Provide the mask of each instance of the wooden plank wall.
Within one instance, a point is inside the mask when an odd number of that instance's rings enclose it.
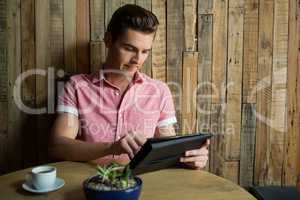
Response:
[[[153,46],[153,50],[142,71],[153,78],[161,80],[167,83],[173,95],[178,123],[176,129],[179,134],[186,134],[198,131],[215,133],[210,148],[210,161],[207,170],[236,182],[245,187],[253,185],[296,185],[296,161],[299,156],[295,148],[300,126],[299,106],[300,28],[299,21],[300,9],[297,0],[132,0],[0,0],[0,167],[0,173],[3,173],[49,161],[47,157],[47,140],[54,112],[55,92],[55,79],[65,74],[88,73],[97,71],[105,60],[106,50],[103,40],[106,28],[113,13],[118,7],[128,3],[134,3],[150,10],[158,16],[160,24]],[[37,69],[38,75],[23,76],[24,82],[19,82],[21,73],[27,73]],[[25,108],[35,108],[36,114],[20,111]],[[18,106],[15,102],[23,102],[23,106]]]

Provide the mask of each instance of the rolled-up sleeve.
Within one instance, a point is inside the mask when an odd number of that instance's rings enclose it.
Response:
[[[59,94],[57,103],[57,107],[56,111],[59,113],[64,113],[64,112],[73,114],[77,116],[78,116],[78,105],[76,95],[76,91],[74,82],[71,80],[69,80],[64,86],[64,87]]]
[[[162,88],[162,96],[160,116],[158,122],[158,127],[169,126],[167,125],[175,124],[177,121],[175,113],[174,105],[172,95],[169,88],[165,83]]]

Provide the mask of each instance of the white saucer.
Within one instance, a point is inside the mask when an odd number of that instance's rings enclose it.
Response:
[[[55,185],[53,187],[45,189],[41,189],[39,190],[34,188],[31,183],[25,182],[22,184],[22,188],[27,191],[35,193],[45,193],[53,191],[59,189],[64,186],[65,182],[63,179],[57,177],[55,183]]]

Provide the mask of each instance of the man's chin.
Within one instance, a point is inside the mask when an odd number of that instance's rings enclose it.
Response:
[[[121,71],[126,72],[124,73],[128,73],[128,75],[132,75],[132,76],[138,71],[138,67],[133,67],[125,65],[121,67]]]

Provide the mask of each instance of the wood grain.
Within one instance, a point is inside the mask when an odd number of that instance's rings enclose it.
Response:
[[[23,1],[21,5],[21,20],[22,36],[21,34],[22,50],[21,54],[22,56],[22,71],[25,72],[28,70],[34,70],[35,68],[35,12],[35,7],[34,0],[26,0],[28,1]],[[35,105],[35,99],[36,93],[35,88],[36,90],[35,83],[35,76],[31,76],[27,78],[26,78],[22,84],[22,98],[24,102],[27,106],[34,107]]]
[[[226,102],[227,100],[226,109],[226,117],[225,115],[226,122],[225,143],[225,160],[240,160],[240,141],[241,119],[242,77],[243,53],[243,19],[244,15],[243,6],[243,0],[236,0],[234,1],[230,1],[229,5],[228,34],[228,55],[227,84],[226,91],[227,95]],[[231,131],[227,126],[228,127],[232,127]]]
[[[90,54],[91,62],[90,60],[91,66],[91,72],[93,73],[98,72],[99,69],[101,69],[102,65],[105,61],[105,45],[103,41],[100,41],[96,42],[91,42],[90,44],[90,48],[91,56]]]
[[[238,173],[237,173],[239,170],[239,161],[225,161],[224,164],[223,173],[222,177],[226,178],[226,179],[231,181],[237,184],[239,184],[239,180]]]
[[[201,14],[213,14],[214,10],[213,11],[214,5],[214,3],[218,3],[219,2],[215,2],[212,0],[198,0],[198,13]]]
[[[72,0],[64,0],[64,49],[65,69],[66,73],[70,73],[71,74],[76,72],[76,44],[76,1]]]
[[[40,112],[37,118],[37,123],[36,127],[37,131],[37,137],[38,161],[42,162],[46,162],[47,159],[46,154],[47,153],[45,149],[47,143],[46,139],[47,131],[45,131],[46,126],[49,119],[45,121],[43,117],[48,111],[47,107],[48,93],[49,92],[48,81],[49,73],[48,75],[50,65],[49,48],[50,47],[49,42],[49,7],[50,5],[48,0],[43,0],[39,1],[35,1],[36,15],[36,20],[35,18],[36,26],[35,32],[36,38],[36,56],[35,60],[37,68],[41,71],[41,74],[37,76],[36,81],[36,107],[40,108]]]
[[[146,74],[150,77],[154,76],[153,75],[152,70],[152,53],[150,52],[148,57],[144,63],[142,69],[141,67],[141,72],[145,73]],[[136,0],[136,5],[138,5],[150,11],[151,11],[151,10],[152,4],[151,6],[152,1],[150,0]]]
[[[256,89],[255,91],[257,80],[257,65],[258,59],[257,61],[258,42],[257,44],[258,38],[258,10],[259,0],[250,0],[245,2],[245,8],[244,25],[244,42],[243,47],[244,51],[243,56],[244,60],[243,61],[243,103],[256,103]]]
[[[210,167],[210,171],[218,175],[223,175],[224,161],[224,142],[221,141],[224,140],[224,134],[225,130],[224,126],[225,118],[224,105],[222,104],[212,104],[211,107],[211,117],[210,130],[214,135],[211,139],[211,144],[209,149],[210,153],[210,161],[209,165]]]
[[[21,94],[19,93],[18,97],[14,96],[14,86],[21,88],[20,84],[15,85],[15,81],[21,72],[21,23],[20,4],[20,0],[12,0],[7,2],[7,57],[8,79],[8,106],[9,110],[8,115],[8,126],[7,139],[5,144],[7,160],[6,167],[11,171],[19,169],[22,167],[22,114],[21,112],[15,103],[14,98],[21,98]]]
[[[185,51],[195,51],[197,47],[196,38],[196,30],[197,10],[197,1],[195,0],[185,0],[184,3],[184,47]]]
[[[166,80],[166,15],[165,11],[166,7],[166,3],[165,0],[152,0],[152,11],[157,17],[159,21],[159,24],[155,39],[153,44],[152,55],[152,68],[153,78],[156,79],[160,80],[165,82]]]
[[[181,111],[182,115],[181,120],[182,128],[182,134],[195,133],[197,124],[196,109],[197,102],[196,101],[197,79],[198,57],[198,52],[184,52],[183,55],[183,84],[182,105]]]
[[[7,102],[7,41],[6,43],[7,37],[7,31],[7,2],[3,0],[1,1],[0,2],[0,42],[1,40],[0,47],[0,102]]]
[[[285,143],[284,150],[286,153],[284,157],[283,174],[282,185],[292,185],[296,182],[297,178],[297,166],[296,164],[299,153],[297,153],[297,140],[295,139],[298,135],[300,123],[298,106],[299,102],[299,94],[297,91],[299,87],[299,77],[298,73],[299,69],[298,62],[298,45],[300,40],[299,33],[300,29],[299,22],[297,15],[297,8],[296,1],[290,1],[289,20],[288,60],[288,67],[287,71],[288,75],[287,82],[287,113],[288,111],[287,120],[287,133],[285,137]]]
[[[176,110],[176,115],[179,127],[178,128],[178,132],[181,132],[181,123],[180,125],[181,120],[180,111],[182,99],[181,86],[182,88],[182,54],[184,42],[183,36],[184,32],[182,28],[183,26],[183,2],[179,1],[167,0],[167,82],[172,83],[172,86],[169,85],[173,98]]]
[[[2,174],[8,171],[8,166],[5,164],[9,162],[7,157],[8,156],[7,149],[6,144],[7,146],[8,128],[8,68],[7,61],[8,63],[7,52],[8,48],[7,47],[7,9],[8,11],[7,5],[7,1],[1,0],[3,1],[0,1],[0,32],[0,63],[0,166],[4,166],[0,170],[0,174]]]
[[[91,36],[91,41],[103,41],[105,32],[105,0],[90,0],[90,18]]]
[[[288,0],[282,1],[275,0],[274,9],[274,31],[273,36],[274,46],[273,57],[272,80],[272,90],[271,113],[271,120],[270,125],[271,129],[270,134],[270,143],[271,147],[270,152],[269,178],[269,183],[279,185],[281,184],[282,172],[283,168],[284,148],[284,135],[286,135],[287,125],[286,111],[287,81],[287,66],[288,30]]]
[[[254,104],[243,104],[242,113],[242,117],[241,138],[241,155],[240,160],[239,179],[239,183],[241,186],[248,187],[253,185],[253,176],[254,166],[255,144],[255,138],[256,118],[255,114],[256,110],[256,105]]]
[[[197,122],[198,126],[197,130],[203,132],[208,132],[210,129],[211,112],[212,90],[212,58],[213,48],[212,50],[213,43],[212,39],[213,23],[213,15],[207,14],[198,13],[198,46],[199,52],[198,67],[198,71],[197,100]]]
[[[60,69],[64,70],[65,66],[64,59],[64,12],[63,1],[59,0],[51,0],[50,3],[49,13],[50,21],[50,37],[50,54],[51,54],[50,58],[51,66],[58,70],[59,69]]]
[[[214,49],[212,60],[212,82],[213,88],[212,103],[223,103],[225,98],[226,79],[227,61],[227,31],[228,20],[227,16],[228,14],[228,0],[221,1],[214,1],[213,12],[214,13],[213,18],[213,51]]]
[[[89,73],[90,71],[89,66],[90,68],[90,61],[89,63],[90,53],[90,45],[89,47],[90,36],[89,7],[89,0],[76,0],[76,53],[77,51],[76,59],[77,57],[76,65],[76,69],[77,73]]]
[[[105,27],[107,30],[107,27],[112,16],[112,15],[115,11],[116,10],[121,6],[121,0],[112,0],[108,1],[106,0],[105,3]]]
[[[121,0],[121,6],[128,4],[135,4],[136,0]]]
[[[21,2],[21,28],[22,32],[21,37],[21,52],[22,74],[36,69],[35,60],[36,55],[35,42],[35,26],[36,28],[35,19],[35,4],[34,0],[29,0]],[[36,162],[38,154],[36,150],[37,142],[36,124],[35,117],[29,114],[23,117],[26,122],[26,127],[32,131],[28,134],[26,136],[22,135],[23,145],[23,162],[24,166],[29,166]],[[36,108],[36,80],[37,76],[33,74],[25,79],[22,83],[22,100],[24,104],[30,108]]]
[[[270,145],[269,141],[270,133],[270,128],[267,123],[267,120],[270,119],[271,111],[270,103],[272,96],[272,89],[271,85],[272,67],[273,41],[273,27],[274,13],[273,15],[274,1],[272,0],[265,0],[260,2],[259,7],[259,13],[263,13],[263,17],[259,17],[259,26],[258,59],[258,72],[257,95],[257,110],[256,117],[257,115],[256,130],[256,142],[255,163],[254,180],[254,184],[264,185],[267,184],[268,174],[269,157],[268,153],[270,150]]]

